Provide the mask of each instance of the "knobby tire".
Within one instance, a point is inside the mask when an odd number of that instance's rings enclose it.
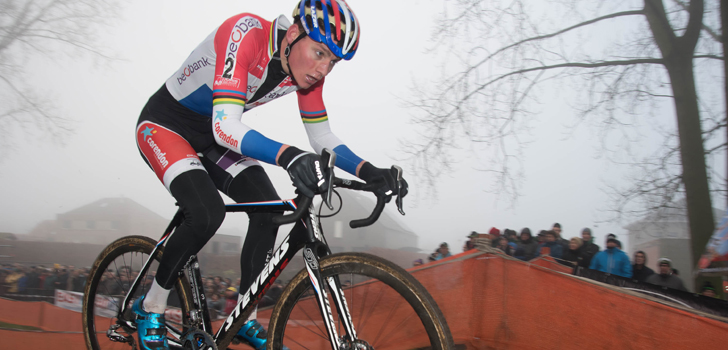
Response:
[[[433,299],[420,282],[402,268],[382,258],[364,253],[339,253],[322,258],[319,262],[323,278],[335,275],[355,274],[370,277],[389,286],[405,300],[415,312],[425,329],[430,342],[428,349],[441,350],[454,349],[452,336],[442,313]],[[272,312],[268,332],[268,350],[278,350],[282,348],[285,330],[290,315],[295,306],[302,298],[311,285],[307,271],[304,269],[293,278],[284,290]]]

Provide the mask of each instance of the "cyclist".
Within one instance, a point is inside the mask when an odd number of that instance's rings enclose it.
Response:
[[[310,197],[326,188],[326,180],[322,175],[319,155],[269,139],[244,124],[241,118],[246,111],[292,92],[296,91],[302,120],[312,147],[319,154],[324,147],[337,153],[336,166],[368,183],[380,184],[378,192],[390,197],[397,192],[397,183],[388,169],[375,167],[355,154],[331,131],[322,95],[325,78],[339,61],[352,59],[358,48],[360,29],[359,21],[344,0],[301,0],[293,11],[293,25],[282,15],[271,22],[253,14],[244,13],[229,18],[198,45],[182,65],[149,100],[141,113],[137,128],[137,143],[142,156],[184,211],[184,221],[169,239],[154,282],[147,294],[135,302],[133,309],[136,314],[141,349],[167,349],[164,314],[167,298],[177,276],[189,257],[197,253],[218,229],[225,216],[224,204],[218,190],[238,202],[267,201],[280,199],[259,161],[283,167],[301,193]],[[271,220],[271,214],[249,214],[250,223],[241,254],[241,293],[259,275],[273,249],[278,228]],[[238,337],[257,349],[265,348],[266,332],[255,319],[255,313],[238,333]],[[406,182],[402,181],[401,194],[406,194]]]

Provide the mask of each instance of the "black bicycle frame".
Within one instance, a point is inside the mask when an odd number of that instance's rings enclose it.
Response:
[[[325,322],[333,350],[338,349],[339,340],[327,292],[324,286],[329,285],[340,318],[352,341],[356,340],[356,335],[340,281],[337,276],[324,281],[321,275],[318,262],[323,257],[331,254],[322,232],[321,226],[311,201],[302,201],[309,203],[305,213],[295,224],[293,228],[274,251],[269,261],[249,288],[243,292],[239,302],[214,336],[217,346],[228,346],[239,329],[231,329],[232,325],[241,319],[247,319],[268,289],[295,255],[303,249],[304,262],[316,294],[321,314]],[[193,255],[186,264],[183,270],[187,275],[192,292],[194,308],[190,312],[191,325],[213,335],[197,257]],[[133,322],[122,317],[130,304],[130,299],[134,294],[161,246],[166,242],[172,232],[183,220],[183,215],[180,209],[174,217],[135,280],[121,305],[117,318],[130,327],[135,328]],[[226,212],[240,212],[283,213],[297,208],[294,200],[281,201],[231,204],[226,205]],[[180,340],[184,335],[181,331],[168,324],[166,329]],[[170,343],[181,347],[174,340],[170,339]]]
[[[240,319],[247,319],[250,314],[272,284],[295,255],[302,249],[305,265],[317,296],[320,311],[326,325],[333,349],[337,350],[339,341],[326,290],[324,281],[321,275],[318,262],[322,257],[332,254],[324,238],[319,219],[315,213],[313,202],[311,203],[301,219],[296,222],[293,228],[274,252],[269,261],[249,288],[244,292],[239,302],[214,336],[215,340],[219,347],[228,345],[237,332],[237,329],[231,329],[232,325]],[[334,302],[340,315],[346,316],[341,320],[353,336],[354,329],[338,278],[330,278],[328,282],[330,287],[334,292]],[[295,206],[294,201],[286,201],[283,208],[272,205],[264,207],[257,203],[227,205],[228,211],[251,211],[278,212]]]

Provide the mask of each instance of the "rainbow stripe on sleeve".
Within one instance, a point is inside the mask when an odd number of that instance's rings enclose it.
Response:
[[[279,19],[275,19],[271,24],[271,26],[269,34],[269,57],[272,57],[274,53],[278,50],[278,30],[277,32],[278,23]]]
[[[324,108],[324,110],[312,112],[308,112],[306,111],[300,110],[301,117],[304,123],[318,123],[323,122],[328,120],[328,118],[326,110]]]
[[[243,106],[245,106],[246,100],[246,94],[243,92],[232,90],[219,89],[215,89],[213,92],[213,106],[221,104],[233,104]]]

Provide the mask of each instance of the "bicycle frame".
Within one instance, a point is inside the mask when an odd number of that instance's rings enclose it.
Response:
[[[321,258],[331,254],[323,234],[318,217],[315,213],[312,202],[299,221],[297,220],[293,228],[274,251],[269,261],[249,288],[243,292],[240,300],[213,338],[219,348],[225,348],[232,340],[239,329],[232,329],[232,325],[239,321],[247,319],[268,289],[295,255],[302,249],[306,268],[313,287],[322,317],[326,325],[333,350],[338,349],[339,338],[324,282],[321,276],[318,263]],[[183,269],[188,277],[193,297],[194,308],[190,312],[191,326],[213,335],[197,257],[192,256]],[[122,318],[130,304],[130,300],[147,271],[160,247],[164,244],[174,230],[183,220],[183,213],[179,210],[170,223],[126,295],[116,318],[128,326],[134,328],[133,321]],[[228,204],[225,212],[249,212],[281,213],[298,208],[293,200],[280,201]],[[352,341],[356,340],[356,334],[340,281],[337,277],[330,277],[327,281],[332,291],[333,300],[347,333],[354,339],[347,339]],[[180,339],[184,336],[183,332],[167,323],[168,332]],[[170,345],[183,346],[170,338]]]

